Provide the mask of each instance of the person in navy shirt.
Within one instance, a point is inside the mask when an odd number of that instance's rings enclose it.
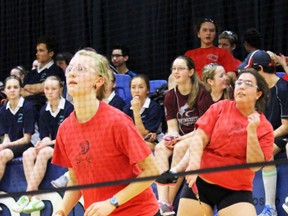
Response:
[[[40,136],[41,140],[37,142],[36,146],[30,148],[23,153],[23,160],[24,170],[27,182],[27,191],[36,191],[45,175],[48,161],[52,156],[54,151],[54,146],[57,133],[59,125],[63,122],[66,117],[68,117],[73,110],[73,105],[62,97],[63,83],[59,77],[53,76],[48,76],[44,82],[44,92],[46,97],[48,101],[46,105],[43,106],[40,112],[39,127]],[[45,206],[44,202],[40,200],[37,196],[27,197],[29,196],[21,196],[17,203],[12,207],[12,210],[18,213],[22,212],[26,214],[30,214],[32,212],[42,210]]]
[[[157,102],[152,100],[148,97],[150,89],[150,86],[148,77],[142,74],[139,74],[132,78],[130,83],[130,87],[132,98],[131,103],[123,108],[125,113],[132,118],[138,130],[142,136],[151,150],[154,150],[155,145],[158,141],[156,135],[162,133],[161,127],[162,117],[163,113],[161,107]]]
[[[35,119],[34,112],[32,105],[27,101],[20,95],[21,84],[21,80],[17,77],[12,75],[6,78],[4,87],[5,93],[7,96],[8,102],[0,108],[0,135],[4,135],[3,141],[0,145],[0,180],[2,179],[7,163],[14,158],[22,156],[22,153],[30,147],[32,146],[31,141],[31,137],[34,132]]]
[[[31,102],[35,109],[39,112],[42,106],[46,104],[46,99],[44,95],[44,88],[43,82],[48,76],[55,75],[61,78],[62,81],[65,81],[65,75],[63,70],[57,65],[53,62],[53,57],[56,51],[56,43],[54,37],[44,36],[39,38],[37,42],[36,51],[37,49],[36,55],[38,63],[38,67],[28,73],[24,80],[23,86],[24,86],[21,90],[21,95],[27,100]]]
[[[111,61],[114,66],[115,66],[118,73],[119,74],[123,74],[128,75],[131,77],[137,76],[136,75],[136,73],[127,68],[127,63],[129,59],[129,49],[127,46],[120,44],[115,44],[113,48],[111,54]]]
[[[108,72],[109,77],[109,81],[104,92],[104,95],[102,100],[106,103],[116,108],[117,108],[122,111],[125,106],[125,102],[124,101],[121,97],[116,94],[115,88],[116,84],[115,81],[115,77],[114,73],[110,70]]]

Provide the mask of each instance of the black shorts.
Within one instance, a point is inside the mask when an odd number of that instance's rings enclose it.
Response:
[[[19,157],[21,157],[24,151],[26,151],[28,148],[33,147],[34,147],[33,144],[29,143],[30,144],[17,145],[8,147],[8,149],[12,150],[13,154],[14,154],[14,158]]]
[[[218,211],[239,202],[246,202],[250,203],[254,206],[253,202],[252,191],[238,191],[224,188],[220,186],[213,184],[208,183],[199,177],[198,177],[196,182],[198,189],[201,202],[205,203],[211,206],[212,210],[216,205],[218,210]],[[197,200],[196,196],[193,193],[192,189],[188,187],[188,184],[185,184],[181,192],[181,198],[187,198]]]

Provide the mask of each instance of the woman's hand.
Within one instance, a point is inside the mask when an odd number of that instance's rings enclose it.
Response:
[[[256,131],[257,128],[260,122],[260,114],[258,112],[254,112],[254,113],[248,116],[248,120],[247,131]]]
[[[187,175],[185,178],[190,189],[191,187],[192,189],[192,186],[196,181],[198,175],[196,174],[192,174],[194,175]],[[193,170],[193,169],[189,164],[186,170],[186,171],[190,171]]]
[[[111,204],[110,204],[109,200],[104,200],[106,201],[96,202],[94,203],[89,206],[86,210],[84,214],[84,216],[105,216],[110,215],[110,213],[116,208]]]
[[[179,135],[165,135],[163,138],[165,146],[169,149],[172,150],[174,149],[174,145],[178,142],[179,142],[181,138],[180,137]]]
[[[140,113],[141,107],[141,101],[139,97],[140,96],[136,96],[131,100],[131,104],[133,112],[135,112]]]

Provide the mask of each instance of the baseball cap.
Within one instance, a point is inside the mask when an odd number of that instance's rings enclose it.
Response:
[[[253,67],[251,66],[256,66],[260,65],[264,67],[266,66],[267,67],[274,66],[274,62],[273,61],[267,52],[263,50],[258,50],[251,52],[246,58],[238,67],[239,70],[247,69]]]

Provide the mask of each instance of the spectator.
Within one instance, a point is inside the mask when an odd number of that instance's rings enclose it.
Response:
[[[186,51],[185,55],[192,58],[195,63],[196,67],[196,71],[201,79],[202,75],[201,73],[204,65],[211,63],[217,63],[223,66],[228,75],[232,78],[236,79],[237,66],[233,60],[233,55],[225,49],[219,48],[214,46],[213,42],[218,32],[217,24],[211,19],[206,18],[201,20],[196,27],[197,35],[200,40],[200,48],[198,48]]]
[[[23,88],[21,90],[21,95],[33,105],[35,109],[38,113],[42,107],[46,103],[46,99],[44,95],[44,87],[43,83],[46,78],[51,75],[55,75],[61,78],[61,80],[65,81],[65,77],[63,72],[61,68],[54,63],[53,58],[55,54],[56,50],[56,43],[54,37],[44,36],[39,38],[37,42],[37,46],[36,47],[37,51],[36,55],[38,63],[39,63],[37,68],[28,73],[24,80]]]
[[[67,52],[62,52],[64,53],[58,53],[55,58],[55,61],[58,66],[62,68],[63,72],[64,74],[66,70],[66,69],[69,64],[71,59],[72,59],[73,55],[71,53]],[[67,88],[66,83],[63,88],[63,97],[70,102],[73,103],[73,99],[67,92]]]
[[[238,65],[238,71],[245,69],[249,63],[250,62],[248,62],[253,52],[260,49],[261,45],[261,36],[259,32],[254,28],[250,28],[245,31],[243,38],[244,42],[243,42],[245,50],[249,53],[248,54],[244,61],[243,60],[242,64]]]
[[[233,57],[235,62],[234,64],[238,66],[239,65],[241,64],[241,61],[233,56],[233,51],[236,49],[238,41],[238,37],[237,34],[231,31],[225,30],[227,31],[223,31],[220,35],[219,33],[218,40],[218,47],[221,48],[227,49],[231,54]]]
[[[159,174],[157,164],[150,150],[145,143],[130,118],[122,112],[100,101],[102,93],[107,85],[109,65],[106,58],[94,52],[85,50],[79,50],[72,59],[66,71],[68,92],[73,96],[74,106],[75,111],[61,124],[58,131],[52,163],[62,166],[69,167],[69,181],[68,186],[73,186],[90,184],[108,181],[116,181],[122,179],[152,176]],[[67,215],[83,194],[84,201],[85,215],[132,215],[136,212],[140,215],[153,215],[157,214],[158,208],[157,202],[150,186],[153,181],[144,181],[127,184],[68,191],[65,192],[63,200],[60,209],[55,216]]]
[[[165,114],[168,128],[168,131],[163,140],[155,146],[155,156],[159,165],[161,173],[166,172],[169,168],[169,158],[173,153],[172,166],[174,166],[175,161],[178,161],[185,153],[187,146],[175,145],[174,147],[175,141],[182,139],[180,136],[182,136],[193,131],[195,123],[199,116],[199,112],[197,103],[201,103],[206,92],[205,88],[201,83],[196,72],[193,60],[186,56],[178,56],[173,62],[171,69],[171,73],[174,78],[176,83],[176,87],[168,91],[164,99]],[[181,185],[182,179],[179,179],[174,187],[170,187],[167,185],[163,185],[157,184],[158,195],[160,211],[161,215],[167,215],[174,214],[173,203],[178,190]],[[167,139],[178,137],[171,141]],[[176,151],[179,154],[175,154]]]
[[[189,145],[189,164],[187,171],[217,167],[239,164],[254,163],[270,160],[273,154],[273,128],[263,113],[265,109],[265,104],[269,97],[269,87],[263,78],[255,71],[244,71],[239,74],[239,79],[235,82],[234,101],[224,100],[212,105],[203,116],[199,118],[195,125],[197,129],[190,138],[185,140]],[[218,215],[241,215],[256,215],[256,211],[253,201],[252,192],[254,173],[262,167],[252,167],[238,170],[230,170],[219,172],[204,173],[197,175],[190,175],[186,176],[187,184],[184,185],[181,195],[178,214],[182,216],[191,215],[191,208],[194,215],[213,215],[214,206],[217,206]],[[201,199],[201,208],[199,208],[196,196]],[[199,194],[194,188],[198,187]],[[194,189],[195,195],[190,189]]]
[[[124,107],[124,112],[132,118],[138,130],[142,136],[145,139],[146,143],[153,152],[156,145],[158,143],[157,134],[161,134],[162,132],[161,126],[162,116],[163,115],[161,107],[157,102],[152,100],[149,98],[150,86],[148,77],[142,74],[138,74],[131,79],[130,85],[130,89],[132,96],[131,103]]]
[[[32,70],[34,70],[38,68],[39,63],[36,58],[32,63],[31,71]]]
[[[116,93],[115,86],[116,88],[116,83],[115,76],[111,69],[108,71],[107,72],[109,76],[109,79],[105,90],[103,96],[103,101],[108,104],[114,107],[119,109],[119,110],[123,111],[124,107],[125,107],[125,103],[123,99],[119,96]]]
[[[63,88],[63,83],[58,77],[54,76],[48,76],[44,82],[44,92],[47,99],[48,100],[47,105],[43,106],[40,112],[40,121],[39,128],[40,136],[41,140],[36,143],[35,147],[31,147],[23,153],[23,160],[24,172],[26,177],[27,183],[27,187],[26,191],[34,191],[38,190],[38,188],[45,175],[48,161],[52,156],[54,150],[54,146],[57,132],[59,126],[70,114],[73,110],[73,105],[61,97]],[[31,197],[24,195],[13,205],[12,209],[14,212],[21,213],[29,214],[33,212],[42,210],[45,206],[44,202],[40,200],[38,196],[35,195]]]
[[[16,76],[20,78],[22,84],[24,81],[24,79],[27,74],[27,72],[25,68],[23,66],[19,65],[20,66],[17,66],[11,69],[10,74],[11,75],[12,75]]]
[[[22,156],[22,153],[30,147],[34,145],[31,144],[31,137],[34,132],[35,117],[33,108],[29,102],[23,98],[20,94],[21,85],[21,81],[18,77],[14,76],[10,76],[6,78],[4,86],[5,86],[5,91],[8,100],[7,104],[0,108],[0,135],[5,135],[2,143],[0,146],[0,180],[2,179],[6,166],[7,162],[13,159],[13,158]]]
[[[128,75],[132,77],[136,75],[136,73],[132,71],[127,68],[127,63],[129,59],[129,49],[125,45],[117,44],[113,47],[111,55],[111,61],[112,63],[116,68],[119,74],[124,74]]]
[[[62,68],[63,72],[65,72],[68,65],[69,65],[71,58],[72,60],[73,55],[71,53],[67,52],[62,52],[64,53],[58,53],[55,58],[55,61],[58,66]]]

